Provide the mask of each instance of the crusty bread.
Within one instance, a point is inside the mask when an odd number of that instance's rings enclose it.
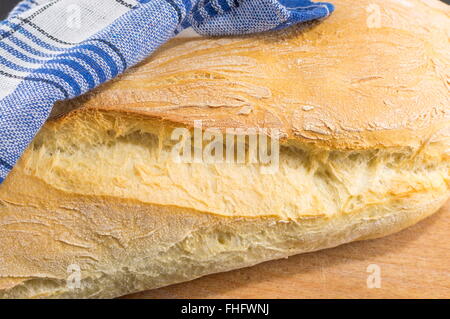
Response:
[[[248,37],[211,39],[174,39],[148,60],[117,80],[79,99],[57,105],[53,115],[0,188],[0,297],[113,297],[193,279],[208,274],[248,266],[268,260],[390,234],[415,223],[438,210],[448,198],[450,190],[449,27],[449,8],[438,1],[335,0],[336,12],[325,21],[280,32]],[[194,132],[194,121],[202,120],[202,130],[214,128],[224,132],[230,128],[258,129],[255,134],[269,136],[280,143],[278,170],[268,174],[263,172],[267,164],[249,162],[250,150],[247,144],[245,163],[176,163],[171,156],[175,142],[170,137],[174,129],[181,127]],[[81,271],[81,288],[67,287],[69,265],[78,265]],[[374,27],[369,20],[377,5],[381,14],[380,25]]]

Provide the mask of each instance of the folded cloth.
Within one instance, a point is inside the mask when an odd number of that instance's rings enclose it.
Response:
[[[307,0],[23,0],[10,14],[6,21],[0,21],[0,182],[2,182],[48,117],[55,102],[76,97],[115,77],[150,55],[162,44],[185,29],[191,28],[201,35],[210,36],[248,34],[285,28],[296,23],[325,18],[334,10],[330,3],[317,3]]]

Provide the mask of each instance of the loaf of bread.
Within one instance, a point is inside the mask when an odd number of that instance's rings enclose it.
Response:
[[[118,79],[79,99],[56,105],[53,114],[0,188],[0,297],[85,298],[108,298],[185,281],[209,274],[249,266],[269,260],[387,235],[409,226],[437,211],[448,200],[450,191],[449,7],[437,0],[334,0],[336,12],[326,20],[281,31],[254,36],[223,38],[176,38],[145,62]],[[76,272],[79,276],[78,284],[71,279]],[[256,140],[258,152],[251,146]]]

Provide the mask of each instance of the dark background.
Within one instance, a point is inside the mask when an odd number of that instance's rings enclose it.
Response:
[[[20,0],[0,0],[0,19],[4,19],[7,14],[19,1]]]
[[[19,2],[19,0],[0,0],[0,19],[6,18],[5,17],[9,11],[13,8],[15,4]],[[441,0],[448,4],[450,4],[450,0]],[[333,2],[333,0],[329,0],[329,2]]]

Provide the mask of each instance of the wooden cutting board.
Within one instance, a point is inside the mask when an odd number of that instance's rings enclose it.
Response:
[[[381,239],[352,243],[335,248],[317,252],[294,256],[287,259],[268,262],[249,268],[209,276],[185,283],[132,295],[127,298],[450,298],[450,200],[441,211],[416,225],[396,234]],[[370,264],[378,265],[380,270],[381,288],[367,288],[367,279],[370,274],[366,271]]]

